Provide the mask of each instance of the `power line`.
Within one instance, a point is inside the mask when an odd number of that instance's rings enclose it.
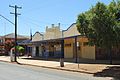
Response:
[[[14,25],[16,25],[14,23],[2,15],[0,13],[0,16],[6,20],[10,23]]]
[[[40,23],[38,24],[43,23],[48,24],[52,24],[52,23],[44,21],[42,21],[34,20],[33,17],[31,18],[24,16],[22,18],[27,20],[28,21],[36,24],[37,22],[37,24]]]
[[[26,21],[27,20],[27,22],[31,22],[29,23],[42,27],[38,24],[45,24],[43,25],[48,24],[50,25],[54,23],[43,21],[34,20],[33,18],[29,18],[29,17],[24,16],[23,15],[22,20]],[[72,24],[69,23],[63,23],[61,25],[67,26]],[[24,20],[25,18],[26,20]]]
[[[39,26],[41,27],[38,22],[39,21],[34,20],[30,18],[28,18],[28,19],[24,17],[24,19],[29,20],[30,23],[34,25]],[[0,13],[0,16],[6,20],[10,23],[14,25],[16,25],[14,23],[2,15]],[[40,21],[42,23],[51,24],[53,24],[45,21]],[[66,25],[71,25],[69,24],[62,23],[60,24],[65,26]]]

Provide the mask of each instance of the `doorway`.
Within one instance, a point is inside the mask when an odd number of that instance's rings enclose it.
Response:
[[[39,47],[37,45],[36,50],[36,57],[40,56],[39,55]]]

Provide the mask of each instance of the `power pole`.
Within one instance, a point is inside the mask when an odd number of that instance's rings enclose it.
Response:
[[[21,9],[23,7],[18,7],[17,5],[13,6],[10,5],[8,6],[15,9],[15,13],[10,12],[10,14],[14,14],[15,16],[15,58],[14,62],[17,62],[17,57],[16,59],[17,53],[17,15],[21,15],[17,13],[17,9]]]

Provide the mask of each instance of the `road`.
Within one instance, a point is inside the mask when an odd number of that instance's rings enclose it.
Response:
[[[96,77],[96,78],[89,74],[85,74],[73,72],[64,71],[60,70],[56,70],[43,68],[30,66],[22,65],[14,64],[10,63],[0,62],[0,80],[109,80],[105,78]]]

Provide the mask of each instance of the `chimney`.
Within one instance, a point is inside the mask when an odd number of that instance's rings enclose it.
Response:
[[[48,28],[48,27],[47,25],[46,28],[46,32]]]
[[[59,28],[60,27],[60,23],[58,23]]]
[[[60,23],[58,23],[58,27],[60,30]]]
[[[54,28],[54,24],[52,24],[52,28]]]

